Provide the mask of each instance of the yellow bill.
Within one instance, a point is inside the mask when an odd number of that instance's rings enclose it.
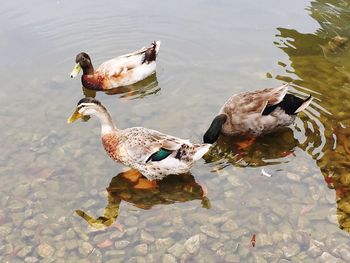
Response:
[[[69,124],[73,122],[82,117],[83,116],[79,113],[78,109],[67,119],[67,123],[69,123]]]
[[[79,63],[76,63],[76,64],[73,69],[70,75],[71,78],[73,78],[77,76],[81,70],[81,67]]]

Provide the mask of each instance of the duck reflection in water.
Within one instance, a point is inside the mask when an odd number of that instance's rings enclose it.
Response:
[[[99,229],[111,226],[116,220],[119,214],[119,208],[122,201],[130,203],[139,208],[147,210],[156,205],[164,205],[173,204],[179,202],[186,202],[194,200],[201,200],[201,204],[203,208],[210,208],[210,202],[206,195],[206,192],[201,185],[196,182],[194,178],[190,173],[179,175],[170,175],[160,181],[148,181],[141,173],[131,168],[130,170],[123,172],[112,178],[110,184],[106,189],[108,193],[108,203],[102,216],[95,218],[80,210],[76,210],[76,213],[86,221],[91,226]]]
[[[160,87],[158,86],[158,82],[157,77],[155,72],[151,75],[143,80],[131,85],[116,88],[108,90],[103,92],[108,95],[114,95],[121,94],[120,98],[131,99],[129,100],[136,99],[142,99],[147,96],[154,94],[156,94],[160,91]],[[87,89],[82,85],[82,92],[85,97],[89,97],[96,98],[96,91],[94,90]],[[88,116],[84,116],[81,118],[83,122],[86,122],[92,117]]]
[[[108,90],[103,92],[108,95],[115,95],[120,94],[120,98],[131,99],[141,99],[145,97],[153,94],[157,94],[160,90],[160,86],[159,88],[158,83],[157,77],[155,72],[151,75],[143,80],[131,85],[116,88]],[[96,91],[87,89],[83,87],[82,86],[83,95],[86,97],[91,97],[95,98],[96,96]]]
[[[207,163],[215,163],[218,169],[224,168],[229,164],[240,167],[257,167],[282,163],[287,162],[288,157],[294,156],[294,150],[299,144],[298,140],[295,137],[292,130],[287,127],[266,135],[256,138],[255,143],[251,144],[246,144],[244,138],[236,137],[230,137],[220,136],[216,143],[207,154],[203,157]]]

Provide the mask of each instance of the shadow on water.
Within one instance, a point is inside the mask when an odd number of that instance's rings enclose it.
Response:
[[[285,71],[285,75],[279,75],[275,78],[285,81],[292,81],[295,85],[297,92],[306,93],[311,92],[315,99],[308,115],[309,120],[303,119],[307,136],[306,142],[299,146],[310,154],[316,161],[329,188],[336,190],[337,206],[337,215],[340,228],[350,232],[350,152],[349,148],[350,132],[350,82],[349,78],[350,74],[350,4],[346,1],[323,1],[312,1],[308,9],[310,16],[318,22],[321,27],[313,34],[305,34],[292,29],[278,28],[279,33],[275,45],[288,55],[290,62],[290,68],[284,63],[278,63]]]
[[[120,98],[128,99],[132,100],[135,99],[139,99],[146,98],[144,97],[151,95],[156,94],[162,89],[158,86],[158,82],[156,74],[156,72],[145,79],[134,84],[126,86],[116,88],[106,91],[104,91],[105,94],[110,95],[120,95]],[[83,95],[86,97],[91,97],[95,98],[96,96],[96,91],[92,90],[84,89],[86,88],[82,87]]]
[[[175,175],[171,175],[160,181],[149,181],[138,172],[132,169],[114,176],[106,189],[108,194],[108,203],[102,216],[95,218],[80,210],[76,210],[76,213],[86,221],[91,226],[98,229],[107,227],[112,225],[117,219],[121,202],[123,201],[130,203],[139,208],[147,210],[157,205],[167,205],[182,202],[186,202],[196,200],[201,200],[201,204],[203,208],[210,209],[210,202],[206,195],[206,194],[201,185],[196,182],[194,177],[190,174]]]

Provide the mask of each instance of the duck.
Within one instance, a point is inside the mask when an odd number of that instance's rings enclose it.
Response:
[[[233,136],[240,135],[245,136],[251,139],[250,141],[259,136],[270,133],[279,128],[287,126],[293,123],[298,113],[306,109],[310,104],[312,100],[311,94],[307,99],[302,99],[292,94],[288,94],[289,82],[279,87],[262,89],[232,95],[221,108],[218,114],[214,119],[203,137],[203,142],[212,144],[217,141],[220,135],[229,136]]]
[[[149,48],[145,47],[137,51],[111,59],[103,63],[95,70],[92,64],[92,60],[88,54],[84,52],[77,54],[75,61],[76,63],[69,77],[73,78],[77,76],[82,69],[83,73],[81,78],[82,84],[84,88],[97,91],[104,91],[120,87],[134,84],[146,78],[154,73],[156,69],[156,58],[160,48],[160,41],[154,41]]]
[[[192,143],[188,140],[182,139],[153,130],[142,127],[135,127],[123,129],[118,129],[114,124],[110,115],[105,107],[97,100],[87,96],[79,101],[73,114],[68,118],[67,122],[71,123],[84,116],[95,116],[100,120],[101,126],[101,138],[103,147],[109,156],[114,160],[137,170],[149,180],[160,180],[171,174],[182,174],[188,172],[197,160],[199,160],[209,149],[212,144],[196,144]]]

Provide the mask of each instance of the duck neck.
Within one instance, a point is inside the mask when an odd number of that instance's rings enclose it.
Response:
[[[87,65],[84,65],[84,67],[82,67],[83,73],[83,75],[92,75],[94,73],[94,69],[91,62]]]
[[[204,141],[204,143],[212,143],[216,142],[220,134],[222,127],[226,121],[227,119],[227,115],[225,114],[221,114],[217,116],[216,116],[212,122],[209,128],[204,135],[203,139]]]
[[[118,130],[114,124],[110,115],[107,111],[100,111],[95,113],[95,115],[99,118],[101,125],[101,136],[112,133],[117,130]]]

